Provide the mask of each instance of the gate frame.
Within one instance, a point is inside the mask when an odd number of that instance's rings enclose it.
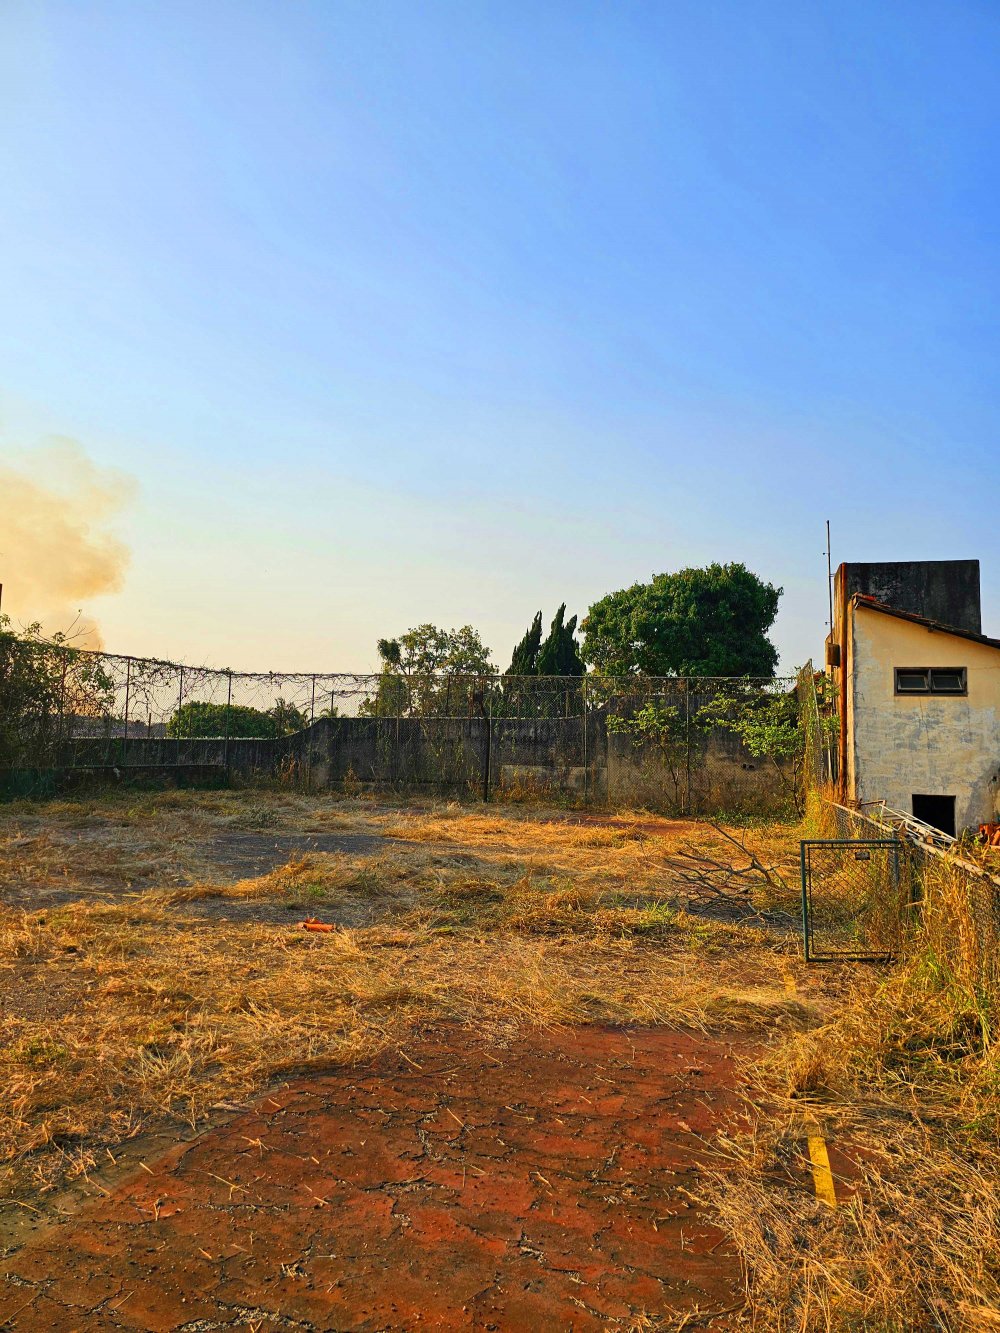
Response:
[[[893,852],[893,878],[898,889],[902,867],[902,840],[896,837],[874,838],[800,839],[800,858],[804,962],[891,962],[897,955],[892,952],[857,952],[817,953],[811,949],[812,929],[812,849],[838,847],[864,849],[884,849]]]

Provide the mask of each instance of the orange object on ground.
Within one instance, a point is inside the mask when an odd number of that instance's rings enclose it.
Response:
[[[309,918],[300,923],[301,927],[306,930],[328,933],[334,931],[335,927],[330,924],[321,922],[313,918]]]
[[[1000,823],[983,823],[979,827],[979,836],[987,842],[990,846],[1000,848]]]

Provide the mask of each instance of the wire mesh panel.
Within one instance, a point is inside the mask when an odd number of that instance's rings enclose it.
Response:
[[[908,876],[902,875],[901,844],[897,839],[863,839],[805,840],[801,842],[801,865],[804,948],[806,961],[882,961],[894,957],[900,949],[908,925],[911,899]]]
[[[795,801],[798,779],[794,757],[765,758],[753,740],[782,727],[793,740],[799,735],[796,695],[791,680],[572,676],[473,675],[449,671],[410,671],[389,664],[378,674],[243,672],[78,649],[63,641],[47,642],[0,632],[0,792],[81,780],[198,780],[277,781],[318,789],[411,789],[441,794],[646,807],[669,813],[779,810]]]

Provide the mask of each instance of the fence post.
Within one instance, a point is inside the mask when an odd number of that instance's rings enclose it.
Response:
[[[484,721],[485,742],[484,747],[484,759],[482,777],[482,799],[485,804],[490,798],[490,772],[492,741],[492,709],[487,704],[484,685],[482,710]]]
[[[56,766],[58,767],[62,758],[62,753],[64,745],[65,713],[65,690],[68,660],[67,655],[67,649],[62,650],[62,660],[60,690],[59,713],[56,754]]]
[[[132,658],[127,658],[124,716],[124,730],[122,748],[121,752],[122,756],[121,762],[123,768],[126,767],[127,761],[128,731],[130,695],[130,682]]]
[[[685,814],[690,816],[691,810],[691,746],[690,723],[690,678],[684,679],[685,704],[686,776]]]
[[[307,782],[308,790],[312,792],[312,769],[313,763],[312,759],[314,739],[313,730],[315,718],[316,677],[314,673],[311,680],[311,697],[310,720],[307,761]]]
[[[225,726],[224,749],[224,763],[227,786],[231,780],[230,763],[230,725],[232,682],[232,671],[227,672],[228,687]]]
[[[182,719],[182,715],[181,710],[183,706],[184,670],[183,665],[180,665],[179,671],[178,709],[177,716],[177,729],[175,753],[175,765],[180,766],[180,754]]]
[[[583,717],[582,742],[584,781],[584,804],[587,805],[589,801],[589,766],[588,743],[588,712],[587,689],[587,677],[583,676],[581,682],[581,702]]]

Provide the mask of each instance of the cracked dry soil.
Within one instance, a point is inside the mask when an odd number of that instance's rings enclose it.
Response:
[[[143,1164],[126,1178],[95,1180],[95,1196],[56,1223],[39,1218],[31,1237],[0,1261],[0,1327],[12,1330],[206,1330],[222,1328],[338,1330],[461,1330],[726,1329],[742,1301],[739,1264],[697,1200],[715,1134],[739,1115],[739,1085],[733,1057],[749,1052],[749,1041],[656,1029],[614,1029],[586,1026],[487,1043],[466,1029],[436,1029],[367,1063],[290,1080],[229,1120]]]

